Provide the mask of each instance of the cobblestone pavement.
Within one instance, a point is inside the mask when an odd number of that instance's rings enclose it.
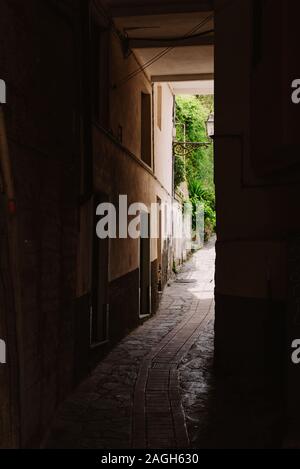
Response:
[[[187,427],[190,440],[190,446],[196,448],[210,446],[214,443],[215,438],[212,434],[212,421],[216,419],[214,415],[216,404],[216,385],[213,373],[214,343],[214,308],[211,307],[205,321],[201,324],[200,333],[196,340],[192,345],[188,353],[183,358],[179,366],[180,384],[180,388]],[[198,281],[190,291],[201,301],[212,301],[214,293],[214,270],[215,252],[213,242],[205,246],[205,250],[196,255],[189,266],[193,277]]]
[[[97,367],[91,375],[65,402],[61,407],[56,418],[46,446],[50,448],[93,448],[98,449],[147,448],[185,448],[198,439],[202,429],[206,426],[207,407],[213,394],[214,386],[211,370],[213,350],[214,239],[186,263],[176,278],[166,289],[162,297],[158,313],[122,340]]]

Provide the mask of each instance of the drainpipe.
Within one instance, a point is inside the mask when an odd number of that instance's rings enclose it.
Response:
[[[15,191],[12,173],[12,169],[9,154],[6,129],[5,123],[4,108],[2,104],[0,104],[0,164],[3,178],[4,190],[7,196],[7,204],[8,210],[11,215],[15,215],[16,211]]]

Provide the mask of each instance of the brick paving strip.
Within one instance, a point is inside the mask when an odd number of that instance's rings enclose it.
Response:
[[[53,448],[106,449],[141,448],[189,448],[189,443],[182,403],[186,405],[184,409],[188,416],[193,413],[193,404],[197,399],[197,387],[200,381],[203,386],[201,366],[195,366],[191,347],[205,339],[205,331],[209,322],[209,329],[213,321],[213,309],[214,239],[205,248],[194,255],[183,267],[176,280],[165,289],[158,313],[127,336],[101,361],[93,372],[61,406],[56,415],[44,447]],[[191,375],[193,382],[187,383],[190,388],[184,389],[184,383],[179,383],[179,374],[182,380],[184,376]],[[185,356],[192,353],[190,361],[193,370],[190,374]]]
[[[133,412],[133,448],[189,448],[189,441],[181,400],[178,367],[182,360],[198,337],[206,320],[210,318],[214,300],[210,299],[206,301],[193,301],[187,317],[160,342],[143,362],[140,370],[135,388]]]

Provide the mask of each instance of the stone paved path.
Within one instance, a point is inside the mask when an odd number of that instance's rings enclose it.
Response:
[[[93,373],[61,407],[56,418],[46,446],[52,448],[98,448],[102,449],[141,448],[188,448],[199,436],[199,431],[205,419],[205,407],[213,391],[213,381],[211,371],[214,303],[213,305],[214,277],[214,239],[185,264],[178,277],[165,290],[157,314],[122,340],[97,367]]]

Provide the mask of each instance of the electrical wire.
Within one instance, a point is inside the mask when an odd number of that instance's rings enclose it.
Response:
[[[114,89],[126,83],[137,75],[141,73],[147,69],[147,68],[155,63],[176,47],[174,46],[170,46],[165,49],[154,56],[150,59],[144,64],[139,67],[118,83],[113,86]],[[125,38],[121,33],[116,27],[112,19],[107,11],[104,7],[102,3],[96,0],[93,0],[93,4],[100,14],[102,14],[107,20],[115,36],[123,42],[126,38],[128,41],[129,37]],[[174,40],[181,41],[188,38],[208,34],[214,30],[207,31],[196,35],[193,35],[208,22],[214,18],[214,13],[211,13],[198,24],[183,36],[178,38],[174,38]]]
[[[182,41],[195,38],[201,37],[209,34],[214,33],[215,29],[209,29],[211,30],[204,31],[201,33],[196,34],[187,36],[185,37],[178,37],[166,38],[168,37],[161,38],[151,37],[153,38],[135,37],[129,37],[128,39],[132,40],[133,41],[139,41],[137,40],[147,41],[152,42],[150,41],[157,42],[155,41],[164,42],[169,42]]]
[[[174,46],[170,46],[165,49],[154,56],[150,59],[144,64],[136,70],[128,75],[125,82],[132,78],[150,66],[164,56],[169,52],[175,48]],[[195,26],[193,29],[186,33],[187,34],[180,39],[183,39],[192,34],[198,30],[214,17],[214,14],[210,14],[209,16],[205,18],[202,22]]]
[[[142,72],[155,63],[176,47],[174,46],[170,46],[165,49],[154,56],[150,59],[144,64],[137,69],[132,72],[126,77],[117,84],[114,85],[114,89],[115,88],[119,87],[125,84],[137,75]],[[212,13],[203,20],[193,28],[189,31],[182,37],[179,39],[183,40],[192,35],[201,28],[209,21],[214,18],[214,13]]]

